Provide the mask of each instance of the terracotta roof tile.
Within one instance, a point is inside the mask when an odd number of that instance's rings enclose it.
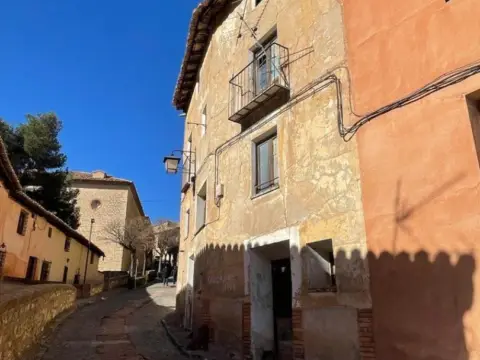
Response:
[[[139,209],[141,216],[145,216],[144,210],[137,191],[135,185],[133,181],[121,178],[114,177],[102,171],[87,172],[81,171],[70,171],[69,173],[71,177],[73,183],[83,183],[87,182],[94,183],[113,183],[121,185],[128,185],[131,189],[135,200]],[[103,177],[95,177],[94,173],[102,173]]]
[[[75,171],[70,171],[69,173],[73,181],[82,180],[106,181],[109,182],[117,182],[132,183],[132,181],[126,179],[114,177],[105,173],[105,177],[103,178],[95,178],[93,174],[94,173],[89,172]]]

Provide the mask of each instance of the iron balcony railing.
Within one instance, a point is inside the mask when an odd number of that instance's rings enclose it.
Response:
[[[288,49],[280,44],[273,42],[266,47],[261,49],[255,53],[253,60],[230,80],[230,103],[229,116],[230,120],[237,122],[275,95],[280,91],[285,91],[289,92],[289,78],[286,69],[288,62]]]

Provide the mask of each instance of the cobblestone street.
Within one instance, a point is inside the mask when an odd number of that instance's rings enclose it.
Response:
[[[125,289],[104,294],[105,300],[99,300],[90,305],[84,306],[69,317],[55,331],[37,358],[43,360],[145,360],[180,359],[184,358],[170,342],[160,322],[168,313],[174,310],[175,298],[175,288],[171,287],[167,288],[160,284],[155,284],[146,288],[129,291]]]

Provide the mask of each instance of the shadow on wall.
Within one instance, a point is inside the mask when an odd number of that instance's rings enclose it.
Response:
[[[471,254],[453,255],[442,252],[433,255],[425,252],[392,254],[384,252],[378,256],[370,252],[365,257],[357,250],[347,252],[340,249],[335,255],[335,286],[326,293],[311,292],[308,287],[309,277],[321,276],[302,270],[300,287],[293,301],[303,310],[303,321],[298,325],[293,324],[293,334],[299,325],[302,334],[300,350],[295,344],[292,352],[307,359],[358,359],[360,353],[368,348],[370,331],[373,335],[376,359],[446,359],[466,360],[470,358],[465,339],[464,316],[472,306],[475,260]],[[245,306],[252,301],[246,294],[244,267],[245,248],[241,246],[219,246],[209,245],[196,255],[195,260],[188,260],[183,277],[185,283],[177,295],[177,310],[187,328],[192,328],[196,347],[203,347],[202,343],[219,343],[231,353],[244,353],[250,350],[249,344],[252,334],[250,327],[254,319],[245,318]],[[367,295],[370,290],[373,306],[373,325],[366,329],[362,326],[361,313],[365,310],[349,305],[347,299]],[[343,308],[350,313],[341,315],[341,319],[348,319],[349,323],[340,328],[333,326],[338,319],[334,317]],[[304,252],[290,246],[290,259],[294,259],[296,253],[301,259]],[[284,258],[285,250],[279,247],[269,257]],[[322,331],[322,323],[329,326],[329,332]],[[311,322],[312,313],[319,318]],[[263,288],[266,295],[273,289]],[[209,329],[205,335],[205,326]],[[474,332],[474,327],[468,330]]]

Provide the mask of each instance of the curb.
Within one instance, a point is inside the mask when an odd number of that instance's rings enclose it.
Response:
[[[173,334],[171,333],[170,329],[165,320],[161,320],[161,323],[165,330],[168,337],[176,348],[182,353],[182,355],[186,356],[191,359],[209,360],[209,359],[201,355],[192,353],[191,351],[187,350],[184,346],[180,344]]]

